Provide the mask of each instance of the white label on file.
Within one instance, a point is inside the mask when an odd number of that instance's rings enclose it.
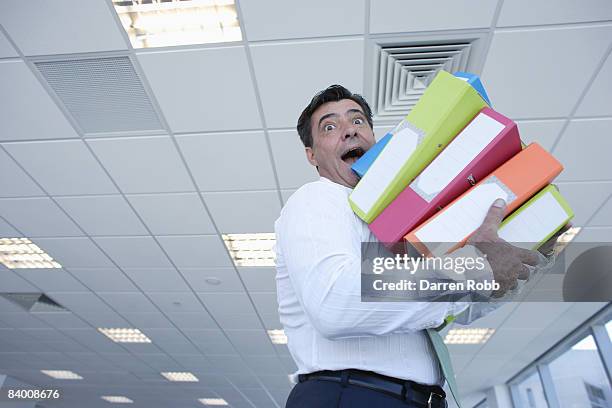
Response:
[[[351,195],[351,199],[355,205],[367,214],[387,187],[392,181],[412,154],[416,149],[420,141],[421,137],[416,131],[408,126],[392,136],[390,140],[378,157],[373,163],[359,183]]]
[[[515,217],[501,228],[498,232],[499,237],[515,245],[526,247],[530,250],[536,244],[544,240],[549,234],[567,221],[569,217],[566,211],[551,192],[547,192],[523,210]]]
[[[451,142],[413,182],[410,187],[429,203],[439,193],[462,171],[494,140],[506,126],[484,113],[479,113]]]
[[[439,213],[433,220],[422,227],[415,233],[416,237],[423,243],[459,243],[478,228],[482,223],[492,203],[498,198],[502,198],[508,203],[513,199],[500,182],[490,183],[485,182],[468,191],[462,198],[446,208],[443,212]]]

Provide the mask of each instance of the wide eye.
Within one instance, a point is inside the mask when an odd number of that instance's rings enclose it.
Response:
[[[358,125],[362,125],[364,122],[365,121],[361,118],[356,118],[353,120],[353,124]]]
[[[333,131],[331,130],[335,129],[335,125],[333,124],[327,124],[325,126],[324,124],[324,129],[326,132]]]

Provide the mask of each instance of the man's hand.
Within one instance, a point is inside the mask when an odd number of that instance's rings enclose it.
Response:
[[[466,243],[473,245],[486,255],[488,261],[492,269],[495,281],[500,284],[500,289],[493,293],[493,297],[500,297],[507,291],[516,287],[518,283],[518,279],[525,280],[529,278],[529,269],[524,265],[529,265],[534,266],[538,264],[539,258],[537,252],[516,247],[510,244],[499,237],[497,232],[505,213],[505,202],[501,199],[497,199],[490,208],[481,226],[472,234]]]

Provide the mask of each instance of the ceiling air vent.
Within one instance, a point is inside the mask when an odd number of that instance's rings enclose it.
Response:
[[[103,133],[126,132],[148,132],[161,130],[162,126],[154,110],[151,102],[128,56],[96,58],[44,61],[35,62],[36,66],[83,131],[87,135]]]
[[[372,88],[370,93],[375,122],[379,124],[395,124],[400,121],[410,112],[438,71],[443,70],[450,72],[463,71],[473,72],[475,56],[479,54],[480,38],[476,36],[469,38],[414,40],[405,41],[394,39],[376,41],[374,45],[375,64],[373,68]]]
[[[16,304],[29,312],[55,312],[66,311],[66,309],[43,293],[0,293],[0,296]]]

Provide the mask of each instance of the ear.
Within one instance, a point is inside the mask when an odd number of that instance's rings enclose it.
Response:
[[[305,151],[307,159],[312,166],[318,167],[318,164],[315,158],[313,148],[309,147],[305,147]]]

